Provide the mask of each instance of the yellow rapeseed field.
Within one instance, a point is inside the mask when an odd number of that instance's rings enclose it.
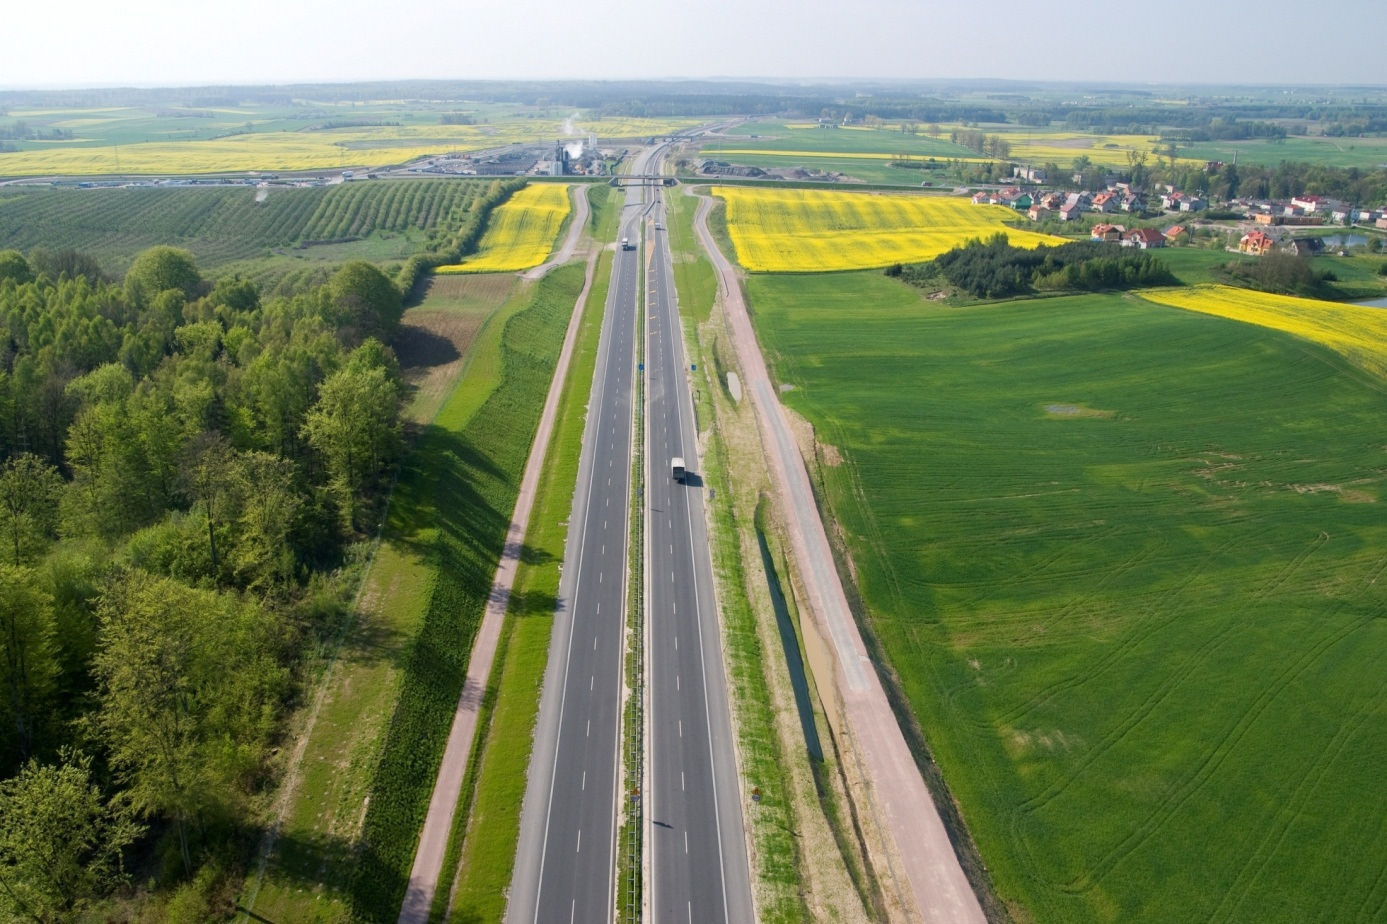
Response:
[[[444,274],[460,273],[513,272],[531,268],[542,263],[552,250],[560,228],[570,212],[569,186],[565,184],[543,183],[528,185],[509,199],[493,213],[479,246],[477,254],[461,263],[439,267],[436,272]]]
[[[426,155],[480,150],[515,143],[546,143],[562,136],[562,122],[534,119],[511,119],[476,125],[413,124],[346,128],[320,131],[256,131],[214,139],[159,141],[93,145],[86,139],[69,142],[58,141],[43,149],[0,153],[0,176],[201,174],[238,172],[323,170],[401,164]],[[690,119],[611,118],[593,122],[577,122],[582,137],[625,138],[669,134],[695,123]],[[96,117],[69,119],[73,131],[104,125],[113,120]],[[81,110],[83,117],[93,110]]]
[[[972,238],[986,237],[1003,230],[1014,245],[1025,247],[1063,243],[1060,238],[1010,227],[1003,222],[1018,220],[1018,213],[1001,206],[976,206],[963,198],[915,195],[881,195],[839,191],[732,187],[715,187],[712,192],[726,201],[728,229],[742,267],[754,272],[809,272],[877,268],[898,262],[924,262]]]
[[[1342,355],[1355,364],[1379,376],[1387,377],[1387,310],[1375,308],[1270,294],[1216,285],[1208,285],[1184,289],[1149,290],[1142,293],[1144,298],[1157,303],[1218,316],[1287,332],[1326,346]]]

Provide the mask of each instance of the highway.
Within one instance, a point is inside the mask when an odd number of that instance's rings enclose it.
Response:
[[[646,848],[650,874],[645,898],[650,922],[744,922],[754,920],[749,871],[705,515],[689,377],[680,329],[660,188],[651,212],[646,294],[647,478],[646,502],[647,678]],[[682,456],[691,474],[681,483],[672,479],[670,459]]]
[[[559,599],[522,818],[520,841],[507,918],[508,922],[610,922],[614,914],[617,797],[628,567],[636,307],[639,275],[638,251],[615,252],[559,590]],[[638,206],[628,197],[620,224],[620,235],[638,235]]]
[[[508,922],[610,922],[618,912],[616,888],[616,824],[626,802],[620,788],[624,626],[627,614],[633,408],[636,310],[647,311],[646,405],[646,535],[634,539],[644,544],[647,676],[645,814],[646,911],[651,921],[752,921],[754,915],[701,485],[696,476],[679,485],[670,479],[669,457],[682,454],[695,474],[699,469],[689,382],[679,332],[669,249],[663,232],[662,191],[655,187],[626,187],[619,234],[638,246],[615,254],[582,450],[550,651],[523,810],[515,871],[506,916]],[[658,173],[664,148],[655,146],[635,157],[631,173]],[[641,261],[646,261],[647,291],[639,292]]]

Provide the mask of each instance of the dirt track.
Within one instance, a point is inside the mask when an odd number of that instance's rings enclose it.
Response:
[[[836,658],[836,676],[853,742],[861,755],[883,823],[894,839],[902,873],[919,914],[927,922],[985,924],[986,918],[958,860],[941,819],[915,763],[874,670],[848,606],[805,469],[784,410],[776,396],[748,314],[734,266],[722,255],[707,227],[707,215],[714,201],[701,196],[695,224],[701,243],[714,266],[743,377],[743,388],[751,397],[765,445],[771,448],[767,461],[790,527],[788,539],[798,568],[809,591],[809,605]]]

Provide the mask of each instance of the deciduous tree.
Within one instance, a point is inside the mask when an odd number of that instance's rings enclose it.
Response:
[[[40,553],[54,533],[57,525],[57,505],[63,486],[63,481],[55,468],[36,456],[28,453],[21,453],[7,460],[0,468],[0,520],[14,565],[18,565]]]
[[[105,893],[126,879],[121,852],[142,832],[125,800],[107,800],[92,780],[90,757],[64,750],[59,765],[27,764],[15,778],[0,783],[0,908],[4,908],[16,919],[46,923],[76,920],[95,898]]]
[[[27,760],[31,753],[36,726],[44,712],[59,672],[56,654],[55,627],[50,598],[40,589],[33,573],[27,568],[0,565],[0,711],[13,731],[23,758]]]
[[[226,594],[192,588],[170,579],[131,570],[112,582],[103,595],[99,609],[102,641],[94,662],[100,703],[95,722],[137,809],[163,814],[174,822],[185,867],[192,868],[191,843],[209,813],[234,804],[261,758],[285,675],[275,659],[277,641],[273,625],[259,607]]]

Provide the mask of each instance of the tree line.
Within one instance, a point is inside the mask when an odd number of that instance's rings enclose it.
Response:
[[[203,863],[239,853],[249,827],[251,799],[265,783],[267,758],[307,656],[334,629],[349,600],[350,576],[385,497],[388,472],[399,448],[402,385],[389,343],[400,323],[403,299],[394,282],[370,263],[346,263],[325,285],[291,298],[266,299],[241,278],[205,279],[188,252],[161,245],[139,254],[120,283],[108,281],[80,254],[0,252],[0,909],[18,920],[72,921],[127,879],[132,848],[157,880],[186,878]]]
[[[1085,292],[1126,289],[1174,284],[1178,281],[1161,261],[1149,252],[1120,248],[1110,243],[1082,241],[1052,247],[1022,248],[1011,245],[1004,231],[984,240],[976,238],[935,258],[931,263],[888,267],[886,274],[920,286],[935,284],[940,276],[957,288],[977,298],[1003,298],[1039,291],[1070,291]]]

